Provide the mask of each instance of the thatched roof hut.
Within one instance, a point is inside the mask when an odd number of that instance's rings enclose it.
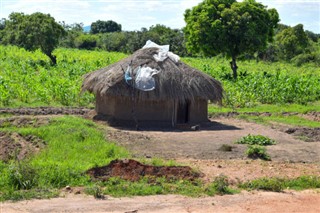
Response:
[[[223,90],[220,82],[198,70],[195,69],[180,61],[176,62],[168,58],[161,62],[157,62],[153,56],[159,52],[159,48],[145,48],[137,51],[130,56],[116,63],[85,75],[82,87],[82,91],[88,91],[96,95],[96,110],[98,114],[106,115],[117,120],[134,121],[153,121],[161,123],[166,122],[174,125],[178,123],[198,123],[203,121],[207,121],[207,104],[208,100],[215,102],[221,102]],[[125,71],[129,65],[134,69],[140,66],[145,66],[161,71],[154,76],[155,88],[151,91],[141,91],[127,84],[125,80]]]

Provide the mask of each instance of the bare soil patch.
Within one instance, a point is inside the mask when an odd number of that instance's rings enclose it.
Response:
[[[23,136],[17,133],[13,132],[1,132],[0,130],[0,160],[4,161],[8,161],[12,159],[18,160],[22,160],[27,157],[39,151],[39,150],[45,146],[46,142],[39,138],[33,135]]]
[[[166,159],[206,159],[215,160],[222,159],[226,160],[235,159],[240,159],[244,160],[248,159],[245,154],[246,145],[238,144],[233,143],[240,138],[249,134],[258,135],[263,135],[275,140],[278,144],[267,147],[267,152],[271,157],[272,161],[285,162],[296,162],[305,163],[320,162],[320,141],[316,139],[312,144],[298,139],[292,135],[271,127],[232,118],[216,118],[215,120],[200,127],[200,131],[187,131],[163,129],[159,129],[155,130],[146,128],[140,131],[116,129],[112,127],[108,127],[107,138],[125,147],[134,153],[135,157],[158,157]],[[224,144],[232,147],[232,151],[224,151],[220,149]],[[320,133],[317,129],[314,134],[317,135]]]
[[[320,128],[313,128],[300,127],[296,128],[289,128],[285,130],[286,133],[291,134],[299,138],[304,141],[309,142],[319,142],[320,140]]]

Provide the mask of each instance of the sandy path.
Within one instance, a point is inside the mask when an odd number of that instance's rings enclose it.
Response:
[[[287,192],[283,193],[265,192],[245,192],[235,195],[231,195],[197,198],[192,198],[176,195],[166,195],[126,198],[115,198],[109,197],[105,200],[96,200],[91,197],[86,197],[81,195],[75,196],[68,196],[65,198],[56,198],[48,200],[41,200],[23,201],[15,203],[8,203],[0,204],[0,213],[24,213],[29,212],[38,213],[61,212],[71,213],[88,212],[106,212],[123,213],[127,212],[144,213],[158,213],[162,212],[171,213],[182,213],[201,212],[205,213],[212,212],[221,212],[228,213],[245,212],[274,213],[285,212],[315,213],[320,212],[320,192],[312,191],[306,191],[302,192]]]

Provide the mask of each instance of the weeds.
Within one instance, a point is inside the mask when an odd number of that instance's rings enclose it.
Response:
[[[241,183],[237,186],[240,188],[250,190],[261,190],[279,192],[283,191],[285,189],[292,189],[301,190],[313,188],[320,188],[320,177],[316,176],[302,176],[293,179],[275,178],[262,178],[245,182],[246,183]]]
[[[267,161],[271,160],[270,156],[267,153],[265,147],[257,145],[249,145],[246,151],[246,155],[250,158],[255,159],[259,159],[257,158],[264,160],[269,160]]]
[[[273,140],[265,136],[259,135],[252,135],[250,134],[241,138],[234,143],[238,144],[242,144],[257,145],[263,146],[272,145],[276,144],[277,143]]]

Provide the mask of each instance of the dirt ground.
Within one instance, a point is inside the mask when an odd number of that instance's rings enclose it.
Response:
[[[309,142],[300,140],[302,135],[292,134],[298,130],[290,131],[290,127],[269,127],[232,118],[228,116],[216,118],[209,123],[201,127],[199,131],[168,130],[164,129],[160,130],[144,129],[138,131],[119,129],[108,127],[106,134],[108,138],[131,151],[135,157],[158,157],[166,159],[173,159],[182,165],[186,165],[195,168],[206,175],[202,178],[206,181],[210,181],[219,175],[226,175],[231,183],[235,183],[262,177],[285,177],[292,178],[304,175],[315,175],[320,176],[320,142],[318,138],[320,134],[319,128],[312,129]],[[168,195],[122,198],[115,198],[107,196],[105,200],[96,200],[92,197],[81,194],[65,193],[61,197],[48,200],[41,200],[23,201],[14,203],[10,202],[0,203],[0,213],[23,212],[128,212],[136,213],[145,212],[266,212],[274,213],[283,212],[320,212],[320,190],[309,190],[300,192],[287,190],[283,193],[265,192],[243,192],[239,194],[210,197],[192,198],[176,195]],[[233,144],[238,139],[249,134],[260,134],[274,139],[278,144],[267,147],[267,152],[271,157],[271,161],[252,160],[245,157],[246,145]],[[233,150],[227,152],[220,149],[222,145],[231,145]],[[0,134],[0,137],[11,138],[5,134]],[[299,130],[303,134],[311,129]]]

